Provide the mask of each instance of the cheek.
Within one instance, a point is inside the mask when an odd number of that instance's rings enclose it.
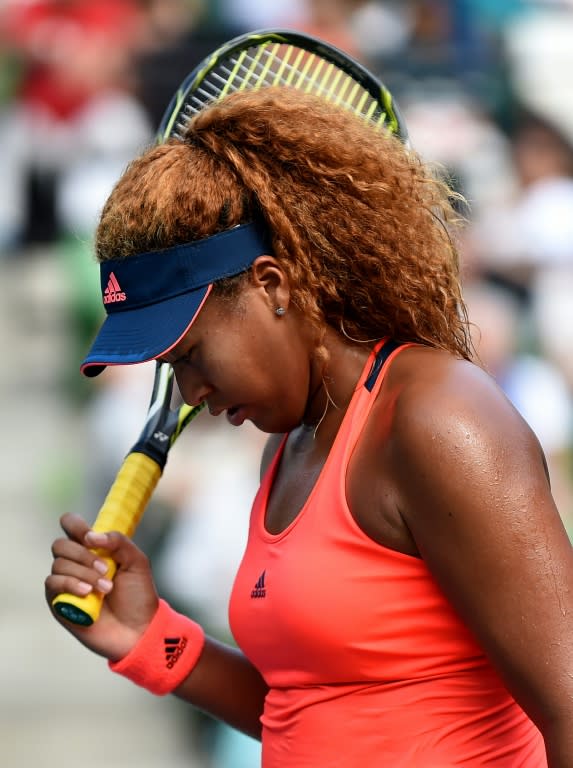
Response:
[[[309,386],[310,364],[309,344],[297,330],[297,326],[286,318],[277,319],[264,302],[252,301],[230,320],[227,314],[227,322],[208,332],[208,353],[205,357],[205,371],[214,387],[224,392],[225,398],[252,405],[278,431],[298,426],[305,411]],[[281,424],[274,424],[279,419]]]
[[[257,383],[263,400],[278,421],[275,425],[277,431],[286,431],[299,425],[305,413],[309,386],[310,365],[307,352],[287,334],[276,334],[260,346],[258,360],[256,367],[259,378]]]
[[[252,336],[244,336],[233,348],[232,353],[227,349],[220,349],[221,361],[217,384],[239,401],[251,404],[270,412],[274,409],[289,414],[290,419],[303,416],[306,399],[307,366],[304,365],[302,356],[276,336],[259,333]]]

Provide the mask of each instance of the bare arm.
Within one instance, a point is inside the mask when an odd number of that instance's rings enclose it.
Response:
[[[123,658],[141,637],[156,612],[158,601],[148,559],[131,540],[119,534],[90,534],[88,525],[79,516],[65,515],[62,519],[62,526],[68,537],[56,540],[52,548],[54,559],[51,575],[46,579],[46,598],[49,605],[57,594],[64,592],[81,595],[86,593],[86,588],[98,587],[106,593],[100,617],[91,627],[80,627],[70,624],[55,616],[81,643],[94,652],[112,661]],[[260,674],[239,650],[207,637],[204,649],[196,665],[187,678],[175,691],[175,695],[234,727],[256,738],[260,738],[260,720],[267,688]],[[105,549],[119,565],[113,584],[101,583],[101,574],[93,567],[97,557],[88,549],[95,546]]]
[[[259,673],[239,650],[223,644],[211,638],[207,638],[203,652],[197,665],[186,680],[175,692],[176,696],[187,701],[218,719],[257,739],[261,739],[261,717],[265,698],[268,688]]]
[[[513,695],[544,735],[550,768],[567,768],[573,764],[573,551],[551,494],[540,446],[529,428],[486,374],[465,362],[446,361],[438,355],[436,365],[431,362],[401,394],[394,414],[392,471],[397,480],[397,495],[401,514],[435,578],[494,663]]]

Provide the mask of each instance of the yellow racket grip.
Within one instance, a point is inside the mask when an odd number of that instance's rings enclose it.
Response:
[[[117,531],[131,538],[135,532],[151,496],[160,478],[162,470],[158,463],[146,455],[138,452],[131,452],[125,459],[108,493],[92,527],[94,531],[103,532]],[[81,626],[89,626],[98,619],[104,597],[102,593],[94,590],[89,596],[81,597],[66,593],[59,594],[52,602],[53,610],[68,621]],[[108,564],[107,578],[112,579],[116,571],[115,561],[95,548],[94,553]]]

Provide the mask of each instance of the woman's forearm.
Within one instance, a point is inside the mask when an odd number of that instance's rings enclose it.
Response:
[[[186,701],[218,719],[256,739],[261,739],[261,718],[265,698],[268,688],[260,674],[242,653],[237,649],[207,637],[203,651],[199,660],[188,677],[174,692],[177,697]]]

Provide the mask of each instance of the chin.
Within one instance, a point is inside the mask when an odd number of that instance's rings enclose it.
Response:
[[[265,417],[250,419],[255,427],[261,431],[268,434],[282,434],[290,432],[300,425],[300,420],[289,419],[283,414],[274,414],[266,418]]]

